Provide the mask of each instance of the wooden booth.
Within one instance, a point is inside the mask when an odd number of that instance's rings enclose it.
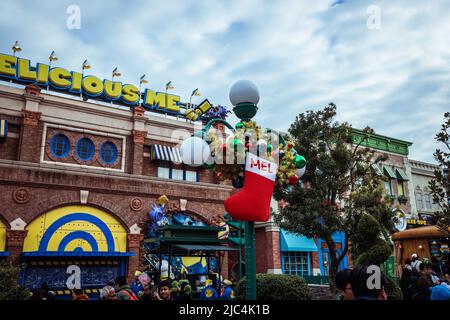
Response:
[[[392,239],[394,242],[395,270],[395,276],[400,277],[402,272],[402,268],[407,258],[411,258],[412,253],[416,253],[420,259],[426,259],[431,261],[433,257],[440,259],[446,249],[448,252],[449,239],[447,234],[435,226],[423,226],[425,227],[420,227],[397,232],[392,235]],[[448,230],[450,233],[450,228]]]

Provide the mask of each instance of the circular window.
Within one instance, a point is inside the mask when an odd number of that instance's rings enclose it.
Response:
[[[78,141],[76,150],[77,152],[77,156],[82,160],[87,161],[92,159],[94,155],[95,151],[95,147],[93,142],[89,139],[87,138],[83,138]]]
[[[115,144],[111,142],[105,142],[101,147],[101,157],[104,162],[108,164],[110,164],[114,163],[117,159],[118,153],[117,148]]]
[[[50,147],[51,153],[55,156],[59,158],[63,158],[64,157],[69,153],[70,147],[70,142],[66,135],[60,134],[56,134],[58,135],[53,136],[50,142]]]

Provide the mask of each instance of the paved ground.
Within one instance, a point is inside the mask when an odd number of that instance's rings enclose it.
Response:
[[[310,285],[308,286],[311,292],[312,298],[312,300],[335,300],[337,299],[336,295],[331,294],[331,293],[328,286]]]

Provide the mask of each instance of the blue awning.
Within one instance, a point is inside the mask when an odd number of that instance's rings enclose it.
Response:
[[[0,119],[0,138],[6,138],[8,133],[8,124],[7,120],[3,119]]]
[[[288,232],[285,230],[281,229],[280,236],[280,247],[281,251],[286,251],[309,252],[317,252],[318,250],[317,246],[312,238],[308,238],[304,236],[298,235]]]
[[[49,251],[41,252],[38,251],[34,252],[28,252],[22,253],[22,256],[27,257],[120,257],[135,256],[135,253],[131,252],[87,252],[77,251],[67,252]]]
[[[162,145],[153,144],[152,146],[151,153],[151,160],[159,160],[170,161],[176,163],[182,163],[181,158],[180,151],[178,148]]]

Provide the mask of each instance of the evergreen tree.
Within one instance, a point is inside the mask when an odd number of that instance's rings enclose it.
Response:
[[[18,267],[13,266],[9,263],[3,261],[0,265],[0,300],[24,300],[30,298],[30,291],[26,288],[19,286],[20,270]]]
[[[374,174],[372,165],[387,160],[386,155],[378,154],[373,150],[362,145],[373,131],[369,128],[364,128],[362,137],[357,138],[349,123],[339,123],[333,120],[336,114],[336,106],[331,103],[322,110],[316,112],[310,111],[298,115],[288,131],[295,144],[298,153],[304,155],[307,160],[306,172],[302,178],[303,183],[297,186],[287,186],[277,185],[274,194],[275,199],[282,200],[286,204],[275,218],[282,228],[292,232],[310,237],[318,236],[326,242],[330,252],[329,278],[331,290],[335,292],[334,280],[340,264],[347,254],[350,235],[356,232],[361,218],[366,214],[371,214],[387,231],[393,227],[393,213],[391,209],[392,200],[384,195],[382,184],[382,178]],[[339,231],[343,232],[345,245],[339,255],[332,235]],[[363,246],[353,244],[362,250]]]
[[[450,166],[450,132],[449,134],[450,126],[450,112],[444,113],[444,122],[441,127],[441,130],[436,134],[435,139],[444,145],[444,150],[437,149],[434,155],[441,169],[434,171],[435,177],[429,184],[433,198],[433,202],[439,205],[440,210],[435,213],[436,220],[438,228],[440,229],[444,236],[449,237],[450,219],[450,172],[449,174]]]
[[[392,252],[392,248],[382,236],[380,224],[371,214],[364,214],[361,218],[354,233],[350,235],[352,246],[351,250],[353,259],[356,265],[380,265],[388,259]]]

